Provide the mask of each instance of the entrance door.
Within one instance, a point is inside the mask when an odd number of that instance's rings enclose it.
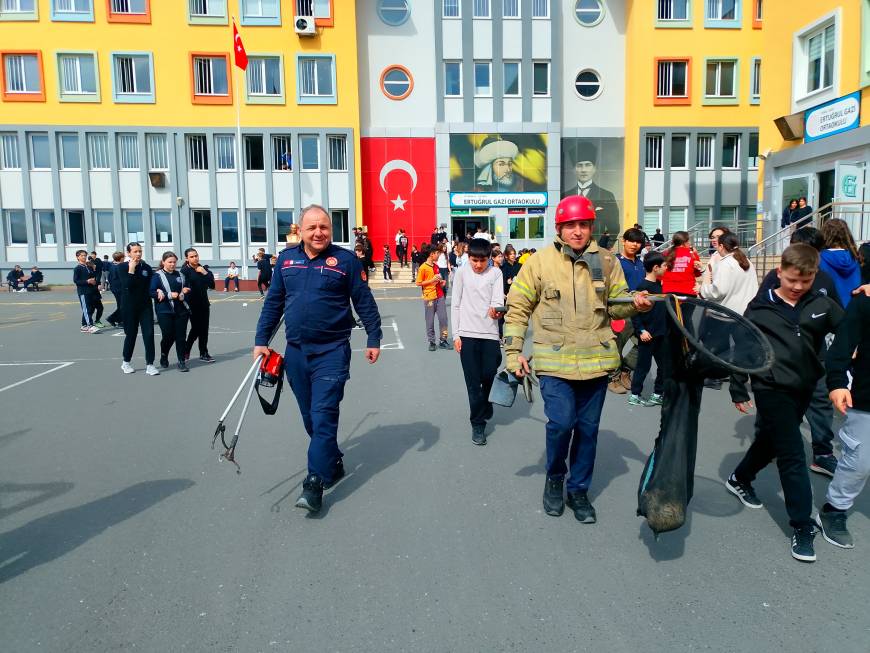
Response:
[[[865,240],[870,238],[870,216],[865,215],[865,206],[861,204],[864,200],[866,176],[864,162],[837,163],[834,201],[845,203],[845,205],[837,208],[835,212],[835,217],[844,219],[848,224],[855,238],[859,240]]]
[[[833,202],[835,194],[835,170],[826,170],[818,173],[818,196],[816,208],[820,208]],[[830,215],[830,211],[826,211],[826,218]]]

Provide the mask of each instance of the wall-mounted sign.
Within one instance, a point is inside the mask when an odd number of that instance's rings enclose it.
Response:
[[[477,192],[469,193],[459,192],[450,194],[450,207],[455,208],[513,207],[547,207],[547,192],[527,192],[517,193],[499,192],[495,193]]]
[[[861,95],[859,91],[807,110],[805,114],[805,127],[804,142],[807,143],[818,140],[859,127],[860,123],[860,111]]]

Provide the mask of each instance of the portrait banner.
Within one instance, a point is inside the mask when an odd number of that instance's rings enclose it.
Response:
[[[605,228],[613,235],[621,234],[623,230],[622,220],[623,210],[624,138],[569,137],[562,139],[562,198],[574,195],[584,195],[591,200],[596,209],[595,234],[602,234]]]

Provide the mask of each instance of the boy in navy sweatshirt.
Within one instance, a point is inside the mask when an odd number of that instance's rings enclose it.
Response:
[[[632,319],[632,324],[639,340],[637,363],[632,377],[631,392],[627,402],[631,405],[644,406],[663,405],[663,374],[665,337],[667,330],[666,305],[662,302],[657,302],[649,312],[639,314]],[[659,252],[649,252],[642,263],[646,272],[644,280],[639,282],[634,289],[638,291],[646,291],[652,294],[662,294],[661,278],[665,273],[664,257]],[[657,367],[653,393],[648,400],[641,396],[644,383],[654,358]]]
[[[94,333],[100,330],[95,326],[91,316],[94,310],[93,295],[96,291],[96,276],[88,263],[88,256],[86,250],[77,250],[76,255],[77,263],[73,272],[73,279],[82,311],[81,332]]]

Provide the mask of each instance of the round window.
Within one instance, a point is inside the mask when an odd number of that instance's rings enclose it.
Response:
[[[575,90],[580,97],[587,100],[596,98],[601,93],[601,81],[597,72],[588,69],[579,72],[575,79]]]
[[[388,25],[393,26],[398,26],[406,22],[410,14],[410,9],[408,0],[379,0],[378,7],[378,14],[382,21]]]
[[[413,80],[409,70],[402,66],[396,65],[389,67],[383,71],[380,81],[381,91],[389,98],[395,100],[402,100],[409,96],[413,89]]]
[[[596,25],[601,21],[604,15],[604,9],[602,0],[577,0],[575,4],[575,16],[582,25],[589,27]]]

